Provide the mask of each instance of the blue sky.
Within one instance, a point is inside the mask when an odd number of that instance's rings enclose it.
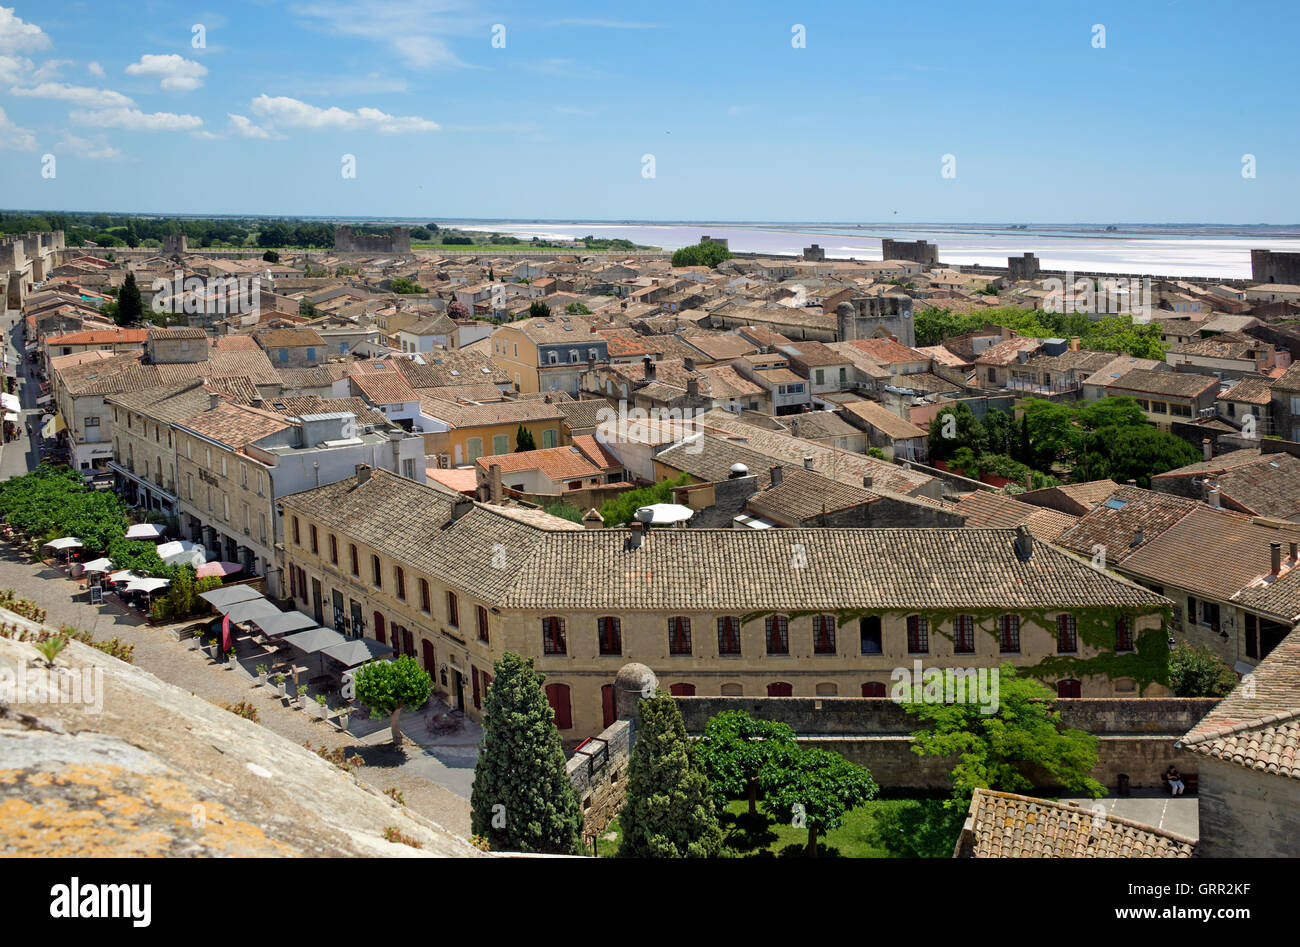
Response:
[[[452,0],[257,0],[214,4],[220,12],[180,2],[0,1],[0,206],[68,210],[306,215],[598,219],[1300,223],[1300,103],[1293,74],[1300,4],[1200,2],[878,3],[477,3]],[[943,156],[955,157],[955,177],[942,177]],[[1241,175],[1246,154],[1255,156],[1255,178]],[[355,178],[342,175],[345,154],[355,156]],[[795,25],[804,27],[805,46],[793,46]]]

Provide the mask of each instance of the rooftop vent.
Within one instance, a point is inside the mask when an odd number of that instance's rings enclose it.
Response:
[[[738,462],[732,465],[729,469],[729,478],[734,479],[740,477],[744,477],[748,475],[748,469],[746,465]]]

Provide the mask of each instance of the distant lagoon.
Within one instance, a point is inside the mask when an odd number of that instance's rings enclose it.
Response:
[[[937,242],[941,262],[962,265],[1006,266],[1006,258],[1033,251],[1044,269],[1230,278],[1250,278],[1250,249],[1300,252],[1300,226],[1118,225],[1112,232],[1101,225],[1032,225],[1021,231],[1008,225],[922,224],[711,224],[707,223],[450,221],[444,223],[460,229],[508,234],[522,238],[579,239],[586,235],[624,239],[669,250],[697,243],[701,235],[727,239],[733,251],[796,255],[811,243],[819,243],[829,258],[881,260],[881,238]]]

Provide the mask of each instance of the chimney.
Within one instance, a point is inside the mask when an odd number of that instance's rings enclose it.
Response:
[[[474,508],[474,502],[472,498],[461,496],[452,502],[451,519],[454,522]]]
[[[644,369],[644,376],[646,381],[654,381],[656,377],[656,367],[653,360],[650,356],[645,356],[643,361]]]
[[[1140,525],[1139,527],[1135,532],[1133,541],[1131,543],[1131,547],[1135,548],[1143,543],[1145,539],[1144,530]]]
[[[1292,559],[1293,563],[1300,559],[1298,555],[1298,543],[1295,541],[1291,541],[1289,545],[1290,558]]]
[[[869,475],[863,475],[863,487],[870,490],[873,486],[874,480],[873,476]]]
[[[803,458],[803,465],[806,470],[813,470],[814,460],[813,456],[807,456]]]
[[[1219,490],[1217,488],[1211,488],[1208,494],[1208,498],[1209,504],[1213,509],[1220,509],[1220,495]]]
[[[1282,548],[1281,542],[1276,541],[1270,543],[1271,565],[1270,574],[1276,576],[1281,572]]]
[[[1032,471],[1027,471],[1025,475],[1025,480],[1024,485],[1026,492],[1033,491],[1033,480]]]
[[[792,418],[790,425],[790,432],[792,436],[797,437],[799,436],[799,423],[798,418]]]
[[[775,487],[781,484],[783,477],[783,467],[780,465],[773,465],[770,469],[770,474],[771,486]]]
[[[209,395],[209,406],[210,410],[215,410],[220,405],[222,400],[220,394],[212,391]]]
[[[358,464],[355,468],[357,484],[360,485],[365,484],[370,478],[372,470],[371,466],[366,464]]]
[[[1213,446],[1211,440],[1208,438],[1203,438],[1202,442],[1203,456],[1204,461],[1210,461],[1213,457]]]
[[[684,369],[689,372],[695,370],[695,360],[691,357],[684,357],[683,364]]]
[[[1132,487],[1136,487],[1136,479],[1128,479],[1126,482],[1128,486]]]
[[[699,395],[699,382],[698,378],[692,377],[687,380],[686,391],[687,396],[691,398],[697,398]]]
[[[489,469],[489,501],[495,504],[499,504],[502,499],[501,464],[492,464]]]
[[[629,544],[630,548],[636,549],[642,545],[643,541],[645,527],[641,522],[637,521],[632,523],[630,529]]]
[[[1026,525],[1016,526],[1016,537],[1015,541],[1017,554],[1022,560],[1029,560],[1033,554],[1033,537]]]

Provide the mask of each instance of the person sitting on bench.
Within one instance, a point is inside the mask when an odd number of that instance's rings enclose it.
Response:
[[[1171,794],[1176,796],[1182,794],[1185,787],[1181,774],[1172,763],[1164,774],[1163,778],[1168,784],[1171,790]]]

